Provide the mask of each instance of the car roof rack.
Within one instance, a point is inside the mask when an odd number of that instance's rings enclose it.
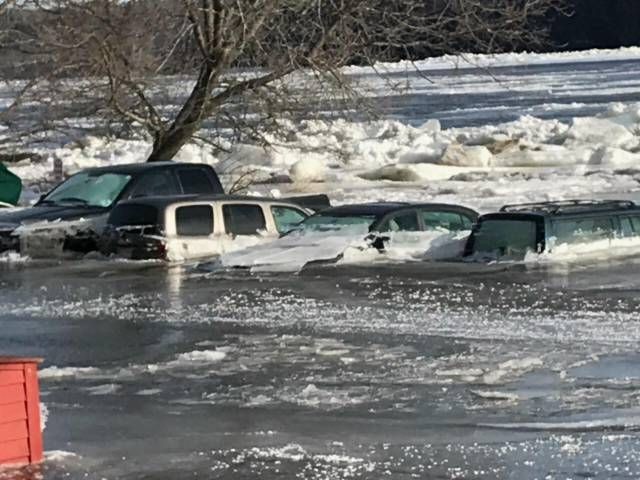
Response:
[[[558,201],[540,202],[506,205],[500,208],[500,212],[516,213],[517,212],[538,212],[551,214],[570,213],[580,212],[584,210],[601,210],[624,209],[631,209],[636,208],[636,204],[632,201],[624,200],[567,200],[563,201]]]

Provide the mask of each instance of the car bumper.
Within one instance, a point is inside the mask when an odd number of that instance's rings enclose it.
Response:
[[[166,259],[166,243],[162,238],[134,233],[113,231],[104,233],[99,242],[99,250],[105,255],[134,260],[157,259]]]

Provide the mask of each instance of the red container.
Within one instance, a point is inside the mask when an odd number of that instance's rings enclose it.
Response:
[[[7,466],[16,466],[40,462],[43,458],[43,448],[40,418],[39,390],[37,372],[37,366],[42,360],[38,358],[27,358],[5,357],[0,356],[0,467]]]

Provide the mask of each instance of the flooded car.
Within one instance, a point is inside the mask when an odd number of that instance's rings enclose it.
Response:
[[[304,198],[298,198],[297,202],[258,197],[224,196],[194,196],[154,197],[123,202],[114,208],[107,221],[107,225],[100,241],[100,249],[105,254],[134,259],[160,259],[177,261],[208,257],[275,240],[282,234],[289,231],[312,214],[313,210],[305,206]],[[308,199],[312,205],[317,197]]]
[[[99,236],[103,229],[108,215],[117,203],[122,200],[153,195],[223,193],[223,189],[215,171],[209,165],[172,162],[154,162],[148,163],[125,164],[84,170],[68,178],[44,196],[31,208],[13,209],[0,213],[0,252],[7,250],[19,251],[24,256],[49,258],[62,256],[63,252],[85,253],[96,249]]]
[[[458,205],[430,203],[376,202],[339,206],[326,209],[306,219],[285,236],[269,245],[255,247],[223,256],[222,261],[225,266],[230,267],[276,270],[298,270],[308,264],[315,262],[335,262],[343,258],[345,250],[351,247],[372,251],[376,254],[388,248],[390,241],[402,237],[412,243],[414,251],[425,250],[434,238],[442,235],[469,231],[479,215],[474,210]]]
[[[604,243],[602,247],[609,247],[613,241],[640,237],[640,207],[631,201],[611,200],[572,200],[568,201],[533,203],[503,206],[498,213],[492,213],[481,216],[471,234],[465,248],[465,256],[480,259],[501,260],[523,260],[528,253],[539,254],[550,253],[562,246],[569,246]]]

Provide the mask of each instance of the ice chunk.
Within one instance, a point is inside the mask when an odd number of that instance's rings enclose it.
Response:
[[[320,161],[319,159],[311,157],[312,158],[304,158],[296,162],[291,168],[289,172],[290,176],[294,182],[301,183],[322,182],[325,180],[326,172],[325,164]]]
[[[622,149],[613,147],[602,147],[593,154],[590,163],[598,165],[613,166],[636,166],[640,165],[640,154],[632,153]]]
[[[456,166],[469,166],[486,167],[491,165],[493,156],[489,150],[489,149],[483,146],[465,146],[458,143],[451,143],[446,149],[440,161],[440,164]]]
[[[636,144],[637,142],[633,134],[625,127],[609,120],[592,117],[585,117],[583,118],[574,118],[570,127],[566,134],[567,141],[566,144],[572,141],[587,144],[606,145],[616,147],[622,147]]]
[[[386,180],[400,182],[415,182],[421,179],[420,175],[412,168],[395,165],[389,165],[358,175],[363,179],[372,181],[381,180]]]

